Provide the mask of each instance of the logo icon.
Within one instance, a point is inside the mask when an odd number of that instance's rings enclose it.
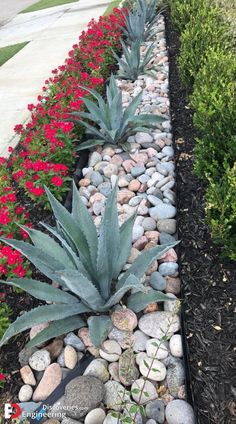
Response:
[[[10,404],[6,403],[4,407],[4,417],[7,419],[12,418],[10,419],[14,419],[20,416],[21,412],[21,408],[20,407],[17,403]]]

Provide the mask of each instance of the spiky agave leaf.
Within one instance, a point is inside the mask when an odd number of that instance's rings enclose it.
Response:
[[[94,346],[99,347],[103,341],[105,341],[112,327],[112,322],[110,318],[108,316],[104,315],[99,315],[101,316],[93,316],[88,319],[88,324],[90,337],[92,342]]]
[[[127,300],[127,306],[135,312],[137,313],[145,309],[145,307],[154,302],[162,302],[170,300],[173,301],[173,298],[169,297],[160,291],[154,290],[155,289],[150,289],[146,291],[146,292],[144,296],[143,293],[138,292],[130,295]]]
[[[145,53],[142,58],[140,52],[141,44],[139,40],[131,43],[131,47],[129,49],[121,39],[123,51],[124,58],[119,58],[117,54],[114,51],[113,53],[116,59],[119,64],[118,78],[131,80],[134,81],[139,77],[137,76],[152,72],[151,71],[151,68],[148,66],[153,57],[153,50],[154,46],[150,45]]]

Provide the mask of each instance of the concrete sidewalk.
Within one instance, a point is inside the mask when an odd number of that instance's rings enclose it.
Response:
[[[27,104],[35,102],[37,96],[40,92],[45,80],[50,76],[51,70],[63,63],[67,55],[73,44],[77,42],[81,31],[85,29],[91,18],[97,18],[104,13],[110,1],[100,0],[80,0],[78,2],[30,13],[17,15],[13,20],[6,25],[0,28],[0,47],[24,41],[31,41],[24,48],[0,68],[0,156],[8,156],[8,147],[16,145],[18,140],[13,131],[15,124],[23,123],[28,119],[30,114],[27,109]]]

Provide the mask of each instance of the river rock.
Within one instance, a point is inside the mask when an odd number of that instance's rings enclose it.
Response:
[[[121,354],[121,348],[118,342],[114,340],[106,340],[102,345],[100,351],[99,349],[100,356],[109,362],[116,362]]]
[[[29,364],[29,359],[37,350],[37,348],[36,347],[28,348],[25,347],[19,352],[18,359],[21,366],[24,367],[24,366]]]
[[[146,344],[146,348],[147,354],[149,357],[159,359],[159,360],[164,359],[168,356],[169,352],[168,348],[168,344],[166,341],[162,341],[158,339],[154,338],[150,339],[149,339]]]
[[[76,350],[71,346],[69,345],[67,345],[64,350],[64,358],[65,366],[70,369],[73,369],[77,363],[77,361],[78,359]]]
[[[136,133],[135,137],[135,141],[140,144],[143,145],[143,144],[145,145],[151,143],[152,143],[153,139],[153,138],[150,134],[143,132],[140,132]]]
[[[152,273],[150,277],[150,284],[154,289],[162,291],[165,290],[166,286],[166,281],[160,273],[156,271],[157,272]]]
[[[84,424],[102,424],[106,416],[106,415],[103,409],[101,408],[98,408],[91,410],[87,415],[85,419]]]
[[[40,350],[33,353],[33,354],[29,359],[29,364],[32,369],[38,371],[43,371],[50,365],[51,361],[50,355],[48,351],[46,350]]]
[[[156,400],[152,401],[146,405],[146,414],[149,419],[153,419],[159,424],[163,424],[165,420],[165,408],[164,403],[160,400]]]
[[[33,401],[37,402],[38,401],[42,401],[46,399],[56,388],[60,383],[62,379],[62,373],[60,365],[56,363],[53,363],[47,367],[42,378],[39,383],[33,395]]]
[[[135,359],[135,355],[132,348],[130,348],[123,352],[119,359],[119,374],[120,382],[125,386],[129,386],[137,379],[139,375],[139,371],[136,367]]]
[[[130,402],[130,398],[129,393],[121,384],[115,381],[108,381],[105,385],[105,393],[103,401],[107,408],[108,409],[112,409],[116,411],[121,411],[119,410],[123,409],[122,404],[122,399],[126,402]]]
[[[116,311],[112,313],[111,317],[113,325],[120,330],[125,331],[132,331],[136,328],[138,323],[136,314],[131,310],[129,309],[117,309]]]
[[[25,385],[23,385],[20,390],[18,396],[20,402],[26,402],[30,400],[32,396],[33,392],[33,390],[31,386],[27,384]]]
[[[142,360],[141,361],[139,367],[140,373],[145,377],[147,377],[155,381],[162,381],[165,379],[166,375],[166,369],[165,365],[161,362],[159,360],[148,357]]]
[[[36,381],[33,373],[31,369],[28,365],[25,366],[20,369],[20,371],[21,377],[23,381],[26,385],[30,385],[32,386],[36,385]]]
[[[140,378],[133,383],[131,389],[132,398],[133,398],[135,402],[142,405],[155,399],[158,397],[157,391],[154,385],[154,384],[147,380],[146,381],[142,378]],[[136,391],[139,390],[137,394]]]
[[[190,404],[183,400],[176,399],[168,403],[166,407],[166,417],[168,424],[195,424],[195,420],[193,410]]]
[[[114,326],[108,335],[108,338],[112,340],[116,340],[118,342],[122,349],[126,349],[130,347],[132,345],[133,341],[134,340],[133,335],[131,332],[119,330],[119,329],[115,327]]]
[[[50,354],[51,359],[54,360],[60,355],[63,349],[63,340],[60,338],[55,338],[53,341],[53,342],[46,346],[45,347],[44,349],[48,351]]]
[[[106,360],[98,358],[99,359],[95,359],[89,364],[84,373],[84,375],[90,375],[99,378],[104,384],[109,378],[109,373],[107,369],[108,364]]]
[[[157,228],[160,233],[164,232],[168,234],[172,235],[176,233],[177,224],[175,219],[160,219],[157,224]]]
[[[176,332],[180,329],[180,320],[178,315],[174,315],[169,312],[161,311],[151,313],[147,314],[141,317],[139,321],[139,329],[149,336],[155,338],[160,339],[165,335],[169,338]]]
[[[73,347],[78,351],[83,351],[85,348],[85,346],[81,339],[72,332],[69,332],[64,339],[64,342],[66,346],[69,345]]]
[[[159,271],[162,276],[175,276],[178,271],[178,264],[175,262],[164,262],[159,265]]]
[[[180,334],[176,334],[172,336],[169,342],[170,351],[173,356],[181,358],[183,355],[183,353],[182,338]]]
[[[182,360],[178,358],[173,358],[173,360],[171,359],[168,364],[167,373],[167,384],[169,392],[172,396],[177,397],[178,397],[178,395],[179,387],[183,385],[185,381],[185,372]]]
[[[85,416],[89,412],[93,409],[100,405],[104,396],[104,386],[102,382],[97,378],[92,376],[79,376],[74,379],[68,383],[65,389],[65,401],[64,403],[67,408],[67,416],[68,416],[74,419],[78,419]],[[78,409],[72,409],[76,405]]]
[[[181,289],[181,282],[179,278],[175,278],[168,276],[166,278],[166,289],[165,291],[169,293],[174,293],[172,294],[178,295],[180,293]]]
[[[149,339],[149,337],[141,331],[140,330],[136,330],[134,333],[134,341],[133,348],[134,352],[141,352],[146,350],[146,344]]]
[[[112,380],[114,380],[118,382],[120,382],[119,371],[119,366],[118,362],[113,362],[108,365],[108,369],[111,376]]]
[[[143,219],[142,223],[142,227],[143,227],[145,231],[154,231],[156,228],[156,222],[153,218],[149,217],[147,217]]]
[[[176,208],[170,204],[166,204],[162,202],[160,202],[154,207],[149,209],[150,216],[157,221],[162,220],[170,219],[174,217],[176,214]]]

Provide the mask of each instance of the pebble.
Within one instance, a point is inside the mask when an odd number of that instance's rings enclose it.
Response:
[[[130,348],[126,350],[120,355],[119,362],[119,374],[120,382],[125,386],[129,386],[138,378],[139,374],[139,372],[136,366],[135,360],[135,356],[134,352],[132,348]]]
[[[164,262],[159,265],[159,271],[162,276],[175,276],[178,271],[178,264],[174,262]]]
[[[60,383],[62,379],[62,373],[60,365],[56,363],[53,363],[47,367],[42,378],[39,383],[33,395],[33,401],[42,401],[46,399],[56,388]]]
[[[176,233],[177,223],[176,225],[176,220],[172,219],[161,219],[163,220],[159,220],[157,224],[157,228],[160,233],[164,232],[168,234],[172,235]],[[166,206],[168,206],[167,204]]]
[[[99,183],[98,188],[99,192],[105,196],[105,198],[106,196],[107,198],[111,191],[112,190],[111,185],[109,182],[104,182],[100,184]]]
[[[118,362],[112,362],[114,363],[110,363],[108,367],[109,372],[113,380],[120,382],[119,373],[119,366]]]
[[[36,381],[33,373],[31,369],[28,365],[25,365],[24,367],[20,369],[20,374],[23,381],[26,385],[36,386]]]
[[[160,202],[154,207],[149,209],[150,216],[157,221],[160,220],[164,220],[173,218],[176,214],[176,209],[173,205]]]
[[[122,351],[120,346],[118,342],[114,340],[106,340],[102,345],[100,350],[99,351],[101,357],[109,362],[116,362],[121,354]]]
[[[149,381],[142,378],[139,379],[138,379],[132,384],[131,391],[132,398],[140,405],[142,405],[155,399],[158,397],[157,391],[154,385],[154,384]],[[137,394],[136,391],[139,390]]]
[[[147,198],[148,198],[148,199],[151,204],[151,205],[156,206],[161,203],[162,203],[162,200],[158,197],[152,194],[149,194]],[[151,189],[152,188],[148,189],[151,190]]]
[[[174,300],[165,301],[164,304],[164,311],[175,312],[177,313],[179,308],[179,301],[177,297],[174,294],[166,292],[166,294],[169,298],[173,298]]]
[[[168,343],[159,339],[156,339],[152,338],[147,341],[146,346],[147,355],[151,358],[154,358],[159,360],[164,359],[168,356],[169,352],[168,347]]]
[[[133,342],[133,335],[129,332],[120,330],[115,327],[114,326],[108,335],[108,338],[112,340],[116,340],[118,342],[122,349],[125,349],[130,347],[130,346]]]
[[[158,231],[147,231],[146,230],[145,235],[150,243],[150,241],[152,241],[156,243],[157,245],[159,240],[159,235],[160,235]]]
[[[33,354],[29,359],[29,364],[32,369],[38,371],[43,371],[50,365],[51,361],[50,355],[48,351],[46,350],[40,350],[33,353]]]
[[[109,178],[113,175],[117,175],[118,173],[118,166],[115,164],[110,164],[106,166],[103,170],[104,176],[108,177]]]
[[[123,398],[125,402],[130,402],[130,398],[129,393],[119,382],[115,381],[109,381],[104,385],[105,389],[105,394],[103,400],[103,401],[105,405],[108,409],[112,409],[116,411],[120,411],[122,408],[121,398],[122,400]]]
[[[175,294],[176,295],[180,294],[181,288],[181,282],[179,278],[175,278],[168,276],[166,278],[166,292]]]
[[[163,232],[161,233],[160,234],[160,242],[161,246],[163,244],[169,244],[177,241],[176,240],[172,235],[171,235]]]
[[[78,359],[76,350],[71,346],[69,345],[67,345],[64,350],[64,358],[65,366],[70,369],[73,369],[77,363],[77,359]]]
[[[141,185],[141,183],[137,180],[135,179],[133,180],[129,183],[128,188],[131,191],[136,192],[140,189]]]
[[[166,146],[162,149],[162,153],[164,153],[164,155],[169,157],[169,159],[172,159],[174,156],[174,149],[170,146]]]
[[[95,186],[96,187],[100,185],[102,182],[103,184],[103,178],[101,174],[97,171],[93,171],[90,175],[91,184]]]
[[[36,347],[28,348],[25,347],[20,351],[18,356],[18,360],[21,366],[24,367],[24,366],[29,364],[29,359],[37,350],[37,348]]]
[[[102,382],[97,378],[92,376],[79,376],[72,380],[66,385],[65,392],[65,399],[64,404],[67,409],[66,415],[74,419],[78,419],[85,416],[89,412],[93,409],[97,408],[101,403],[103,399],[104,395],[104,386]],[[74,409],[75,404],[78,408]]]
[[[64,348],[63,350],[60,355],[59,355],[57,359],[57,363],[62,367],[65,367],[65,363],[64,352]]]
[[[129,203],[130,199],[131,199],[136,195],[133,192],[127,189],[123,189],[118,192],[117,199],[118,203],[122,205],[126,203]]]
[[[51,359],[54,360],[60,355],[63,349],[63,340],[60,338],[55,338],[53,341],[53,342],[46,346],[45,347],[44,349],[48,351],[50,354]]]
[[[145,218],[144,218],[142,222],[142,227],[143,227],[145,231],[154,231],[156,228],[156,222],[153,218],[149,217]]]
[[[176,334],[172,336],[169,342],[170,351],[173,356],[176,357],[180,358],[183,357],[183,352],[182,339],[181,335],[177,334]]]
[[[172,248],[170,249],[163,255],[161,257],[159,260],[159,262],[177,262],[178,258],[176,253],[174,249]]]
[[[132,234],[132,241],[135,242],[143,236],[144,232],[144,228],[140,225],[134,224]],[[138,249],[138,248],[136,245],[135,247]]]
[[[176,332],[180,329],[180,320],[178,315],[174,315],[174,317],[172,313],[163,311],[152,312],[141,317],[139,321],[139,329],[149,336],[155,338],[160,339],[165,335],[169,338]]]
[[[139,132],[137,133],[136,133],[135,137],[135,141],[140,144],[142,145],[143,144],[147,144],[152,143],[153,139],[153,138],[150,134],[143,132]]]
[[[162,381],[165,379],[166,375],[166,368],[164,364],[158,360],[152,358],[146,357],[145,359],[141,360],[139,367],[140,372],[144,377],[148,377],[151,380],[158,381]]]
[[[101,408],[98,408],[91,410],[87,415],[85,419],[84,424],[102,424],[106,416],[106,415],[103,409]]]
[[[195,424],[195,420],[193,410],[190,404],[183,400],[176,399],[168,403],[166,407],[166,417],[168,424]]]
[[[153,401],[152,401],[146,405],[146,412],[147,418],[157,420],[155,421],[159,424],[163,424],[165,420],[165,408],[164,403],[160,400],[155,400]]]
[[[83,375],[90,375],[98,378],[104,383],[108,381],[109,379],[109,373],[107,368],[108,366],[108,364],[106,360],[99,358],[98,359],[94,359],[88,366],[85,371]]]
[[[178,395],[179,387],[183,385],[185,381],[185,372],[182,359],[177,358],[171,358],[168,364],[167,373],[167,384],[169,393],[176,398]]]
[[[92,346],[93,344],[90,337],[89,333],[89,329],[87,327],[83,327],[78,330],[78,336],[83,342],[86,347]]]
[[[120,421],[118,415],[117,417],[112,415],[116,412],[114,411],[111,412],[109,412],[106,416],[105,420],[104,420],[103,424],[119,424]]]
[[[129,309],[117,309],[116,311],[112,313],[111,318],[113,325],[120,330],[125,331],[132,331],[136,328],[138,323],[136,314],[131,310]]]
[[[90,157],[88,162],[88,166],[90,167],[94,167],[98,162],[102,161],[102,157],[101,154],[95,151],[90,155]]]
[[[33,393],[33,390],[31,386],[27,384],[24,384],[20,389],[18,396],[20,402],[25,402],[29,401],[32,397]]]
[[[134,166],[131,170],[131,175],[135,178],[145,173],[145,169],[146,170],[144,166],[142,165],[138,166]]]
[[[161,274],[157,271],[153,273],[152,273],[150,277],[150,284],[154,289],[162,291],[166,289],[166,281]]]
[[[134,352],[142,352],[146,350],[146,344],[149,339],[149,337],[141,331],[140,330],[136,330],[134,333],[134,341],[133,348]]]

